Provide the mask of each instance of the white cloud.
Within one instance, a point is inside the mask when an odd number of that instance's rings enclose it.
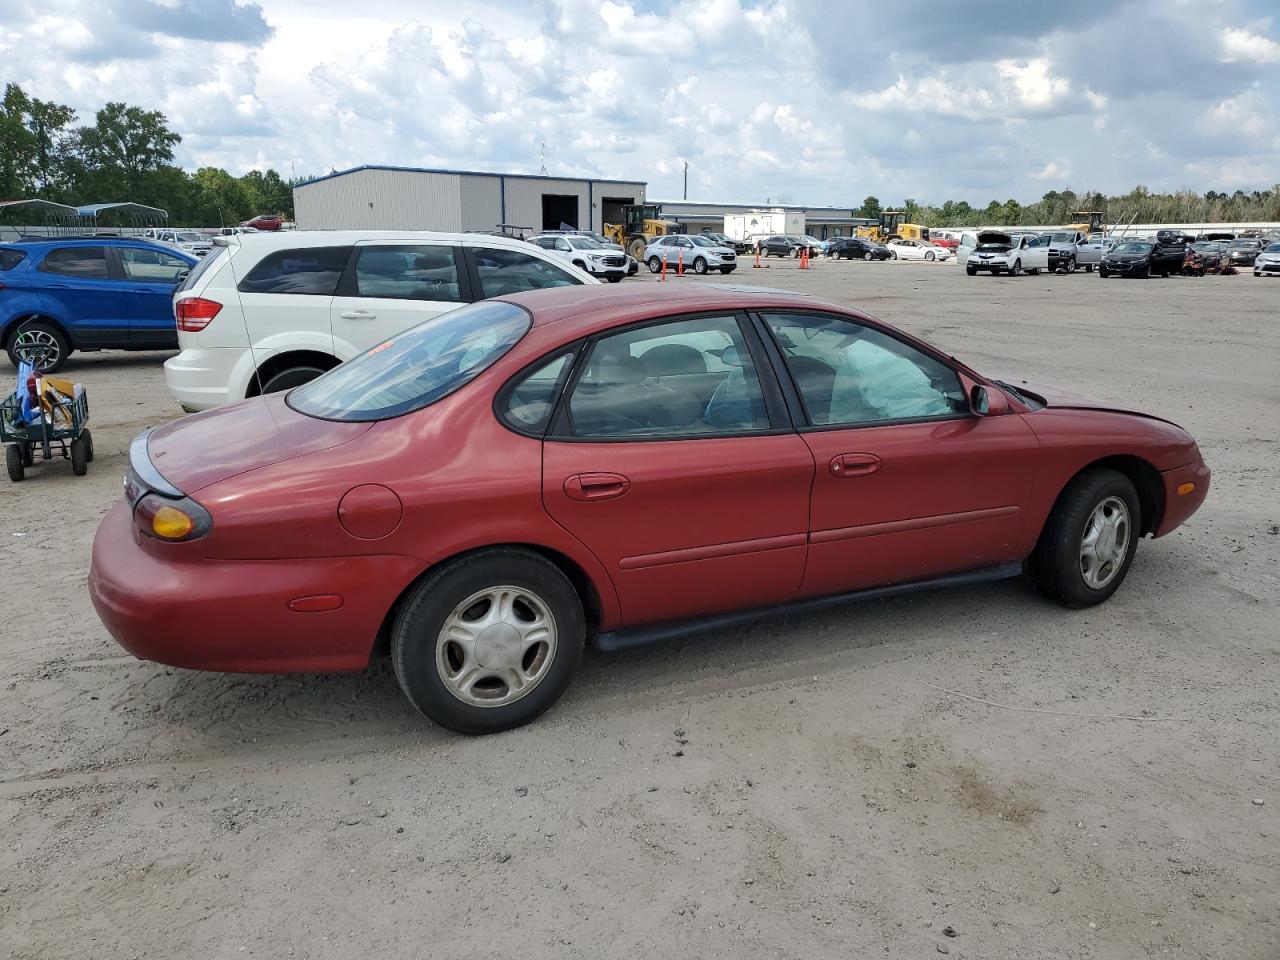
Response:
[[[1033,179],[1039,181],[1065,185],[1071,174],[1071,168],[1069,162],[1062,158],[1048,161],[1038,172],[1032,174]]]
[[[1247,61],[1260,64],[1280,64],[1280,43],[1262,34],[1252,32],[1246,28],[1229,27],[1222,30],[1220,35],[1224,62],[1231,63],[1239,61]]]

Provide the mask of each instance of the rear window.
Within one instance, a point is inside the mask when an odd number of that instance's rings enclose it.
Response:
[[[6,271],[11,270],[23,261],[26,255],[25,251],[8,248],[0,248],[0,271]]]
[[[178,286],[175,292],[182,292],[194,286],[206,272],[228,254],[228,248],[215,245],[209,254],[200,259]]]
[[[365,421],[388,419],[421,409],[460,389],[502,357],[524,336],[532,322],[529,314],[511,302],[489,301],[464,306],[399,334],[288,394],[287,402],[296,412],[328,420]]]
[[[350,254],[351,247],[320,247],[277,251],[266,256],[239,282],[238,289],[245,293],[296,294],[307,295],[333,296]]]
[[[545,288],[581,284],[580,280],[542,259],[518,251],[481,247],[474,250],[475,263],[481,286],[481,297],[488,298]]]

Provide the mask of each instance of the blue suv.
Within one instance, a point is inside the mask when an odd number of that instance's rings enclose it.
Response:
[[[133,350],[177,349],[178,341],[171,299],[176,286],[191,272],[198,260],[181,251],[140,240],[110,237],[30,239],[0,244],[0,341],[14,366],[31,347],[39,345],[45,358],[40,367],[47,373],[58,370],[74,350],[118,349]]]

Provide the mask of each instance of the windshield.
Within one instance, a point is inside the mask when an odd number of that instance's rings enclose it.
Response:
[[[1265,248],[1263,252],[1270,254],[1280,254],[1280,243],[1273,243]]]
[[[302,414],[323,419],[350,421],[371,421],[391,418],[424,408],[463,387],[508,352],[531,327],[531,316],[519,306],[503,301],[483,301],[456,309],[401,333],[289,393],[287,400],[290,407]]]
[[[1074,240],[1074,234],[1066,232],[1059,232],[1051,234],[1052,241],[1062,243],[1070,242]]]
[[[591,250],[602,249],[601,244],[591,238],[579,237],[572,237],[567,240],[573,248],[580,249]]]
[[[1215,242],[1198,242],[1191,244],[1191,248],[1201,252],[1221,252],[1221,245]]]
[[[1153,245],[1145,242],[1125,242],[1114,247],[1113,252],[1124,254],[1146,254],[1152,250]]]

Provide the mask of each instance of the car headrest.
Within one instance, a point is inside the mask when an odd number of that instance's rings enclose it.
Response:
[[[640,359],[647,376],[658,377],[707,372],[706,362],[701,352],[694,347],[683,344],[671,343],[656,346],[645,352]]]
[[[614,354],[600,358],[597,376],[594,378],[597,384],[630,385],[642,382],[647,376],[644,363],[638,358],[627,355]]]

